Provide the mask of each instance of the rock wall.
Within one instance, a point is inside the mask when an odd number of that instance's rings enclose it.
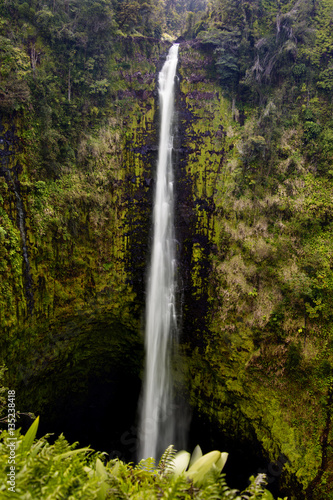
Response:
[[[181,132],[180,164],[184,169],[179,182],[187,201],[180,200],[179,219],[179,232],[183,234],[182,259],[186,269],[184,273],[184,351],[188,361],[188,377],[191,394],[191,403],[197,417],[206,428],[219,429],[221,434],[206,432],[213,447],[217,439],[232,454],[232,448],[254,448],[263,459],[251,472],[266,472],[273,491],[289,498],[331,498],[332,456],[328,444],[332,431],[331,420],[330,335],[326,317],[310,314],[311,299],[298,299],[296,282],[302,265],[305,273],[309,272],[303,261],[310,262],[302,233],[294,233],[302,210],[306,210],[304,203],[304,186],[300,180],[308,168],[302,154],[302,143],[292,128],[281,132],[276,124],[277,150],[288,148],[288,157],[271,152],[265,138],[254,135],[254,124],[266,119],[269,111],[249,107],[239,112],[232,95],[212,78],[213,70],[209,51],[189,42],[182,45],[180,52],[180,90],[178,107]],[[290,169],[290,179],[281,178],[279,171],[293,161],[296,151],[299,158],[297,180]],[[274,166],[266,179],[265,164],[269,157]],[[250,161],[255,162],[256,176],[247,168]],[[287,184],[293,185],[288,198],[285,189]],[[295,208],[286,212],[286,203]],[[295,280],[293,291],[289,286],[291,280]]]
[[[43,432],[66,432],[72,440],[86,434],[87,443],[100,448],[105,446],[101,423],[98,432],[89,432],[89,409],[99,405],[104,408],[102,420],[110,431],[109,446],[115,450],[124,445],[116,440],[135,423],[140,387],[140,374],[143,362],[141,319],[143,312],[145,271],[149,238],[153,184],[153,172],[157,149],[156,116],[156,76],[168,49],[153,39],[121,39],[114,45],[114,53],[111,59],[113,86],[104,107],[87,109],[75,138],[67,138],[74,153],[68,163],[57,163],[57,174],[47,173],[41,166],[43,141],[40,135],[43,125],[40,108],[12,114],[3,113],[0,126],[1,252],[0,316],[2,361],[8,366],[7,384],[17,389],[19,410],[40,413]],[[129,394],[127,407],[121,402],[124,393]],[[72,119],[80,114],[73,104]],[[127,451],[126,459],[134,459],[133,452]],[[66,419],[65,405],[73,418]]]

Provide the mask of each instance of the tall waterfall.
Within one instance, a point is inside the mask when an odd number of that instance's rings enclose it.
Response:
[[[170,370],[170,362],[172,342],[177,330],[175,302],[175,250],[172,154],[173,144],[172,128],[174,112],[174,84],[178,59],[178,44],[171,47],[166,61],[159,75],[160,129],[159,152],[158,157],[156,187],[153,218],[153,241],[146,304],[146,324],[145,337],[146,361],[140,431],[140,458],[157,457],[169,444],[174,444],[175,430],[172,397],[172,384]]]

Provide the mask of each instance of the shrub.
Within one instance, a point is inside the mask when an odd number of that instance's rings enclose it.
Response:
[[[156,468],[153,458],[140,461],[137,465],[124,463],[117,459],[106,462],[104,453],[97,453],[89,448],[77,448],[76,444],[70,445],[62,434],[52,445],[48,441],[48,436],[36,440],[39,416],[24,436],[17,430],[11,433],[3,431],[0,442],[0,497],[4,499],[41,500],[66,499],[70,500],[87,499],[185,499],[211,499],[216,498],[234,500],[254,499],[273,500],[272,495],[264,489],[265,477],[261,473],[255,478],[251,478],[250,485],[243,494],[228,488],[224,476],[220,473],[228,454],[214,451],[202,456],[201,450],[196,449],[187,472],[185,471],[189,461],[189,454],[182,452],[175,454],[172,446],[166,450]],[[15,457],[13,463],[13,447],[10,443],[15,443]]]

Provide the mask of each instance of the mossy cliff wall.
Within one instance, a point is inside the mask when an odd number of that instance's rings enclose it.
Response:
[[[243,105],[240,111],[230,93],[214,82],[214,71],[209,52],[186,42],[180,49],[180,90],[178,105],[181,132],[180,165],[183,170],[179,191],[188,192],[191,208],[180,200],[178,222],[183,238],[183,256],[187,272],[184,281],[189,291],[184,307],[184,351],[188,356],[191,403],[204,421],[209,420],[213,429],[219,428],[224,434],[225,445],[259,441],[266,456],[266,469],[270,482],[278,484],[289,498],[332,498],[333,459],[329,443],[332,437],[332,323],[329,311],[332,295],[329,283],[331,279],[332,228],[317,204],[329,211],[329,183],[313,175],[314,168],[303,150],[302,130],[290,118],[290,112],[279,95],[272,95],[268,106],[261,109]],[[191,241],[187,238],[189,224],[195,225],[191,232]],[[302,96],[297,101],[301,111]],[[314,184],[319,191],[314,195]]]
[[[1,174],[2,213],[3,265],[7,279],[3,280],[1,311],[1,327],[5,330],[31,318],[50,319],[56,316],[94,309],[99,305],[112,304],[112,310],[125,320],[133,317],[133,291],[127,275],[129,247],[134,244],[135,217],[139,217],[137,205],[151,189],[151,160],[148,149],[151,142],[156,151],[156,133],[153,121],[155,115],[156,65],[158,61],[158,45],[140,48],[140,42],[124,41],[119,42],[118,58],[121,63],[111,60],[114,89],[103,109],[89,109],[88,114],[105,114],[105,118],[98,122],[91,120],[81,131],[77,140],[75,155],[70,165],[60,165],[55,180],[44,174],[39,163],[41,120],[28,111],[23,114],[2,117],[1,130],[2,161]],[[32,286],[24,278],[24,256],[16,242],[23,237],[26,243]],[[147,55],[148,51],[152,53],[150,61]]]
[[[2,361],[8,366],[7,383],[17,389],[19,409],[41,414],[43,431],[66,430],[66,417],[59,419],[59,408],[69,404],[72,415],[75,407],[91,399],[92,406],[102,404],[106,418],[117,419],[120,413],[110,409],[121,405],[130,417],[121,417],[126,431],[135,418],[143,353],[141,333],[141,318],[143,311],[145,270],[149,240],[154,169],[157,149],[156,78],[168,48],[153,39],[122,37],[114,41],[113,52],[109,59],[110,91],[97,108],[95,98],[72,93],[70,103],[67,98],[67,90],[60,85],[45,105],[33,100],[29,108],[16,113],[4,112],[1,117],[0,143],[1,165],[0,170],[1,208],[0,216],[1,260],[0,309]],[[40,64],[36,70],[41,76],[50,62],[42,46]],[[60,116],[68,122],[68,136],[64,131]],[[104,391],[92,389],[93,379],[96,386],[110,386]],[[121,402],[125,391],[128,395],[129,406]],[[43,426],[43,418],[53,425],[51,430]],[[83,419],[89,428],[89,411]],[[66,148],[66,155],[62,155],[60,145]]]

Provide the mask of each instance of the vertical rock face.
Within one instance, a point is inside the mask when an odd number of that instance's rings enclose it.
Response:
[[[182,299],[183,340],[200,347],[204,347],[208,329],[209,299],[209,278],[211,274],[211,260],[214,247],[214,221],[215,203],[214,199],[215,185],[221,168],[224,152],[224,144],[223,113],[221,113],[221,98],[215,85],[207,79],[207,70],[210,64],[210,60],[184,43],[180,51],[179,76],[179,92],[177,98],[178,117],[175,144],[177,192],[176,228],[179,245],[179,256]]]
[[[0,319],[2,329],[23,325],[26,321],[33,326],[35,321],[47,321],[65,315],[70,316],[79,312],[95,311],[100,307],[112,308],[116,315],[124,321],[137,322],[141,313],[134,310],[143,304],[143,288],[150,223],[151,203],[153,188],[153,165],[156,158],[157,142],[155,121],[155,80],[159,58],[159,45],[154,41],[128,41],[120,43],[115,57],[123,62],[109,61],[116,66],[113,75],[118,82],[105,109],[100,111],[108,114],[108,118],[102,120],[91,131],[88,125],[77,138],[76,151],[70,168],[64,166],[56,176],[46,175],[39,163],[44,145],[40,138],[42,119],[38,114],[2,115],[0,135],[0,186],[2,199],[1,220],[3,247],[3,282]],[[90,113],[99,113],[94,107]],[[21,250],[16,238],[21,240]]]
[[[140,326],[145,296],[145,272],[148,253],[155,165],[158,143],[156,121],[156,76],[161,65],[160,52],[166,54],[168,46],[162,48],[156,40],[128,40],[115,43],[115,53],[110,63],[114,69],[112,77],[115,81],[108,101],[103,107],[80,110],[88,119],[74,139],[67,137],[75,154],[67,160],[71,163],[58,166],[57,176],[46,172],[40,161],[44,154],[43,123],[37,104],[35,113],[3,114],[0,133],[0,190],[1,200],[0,215],[1,265],[0,300],[1,348],[2,358],[10,369],[8,373],[11,384],[19,389],[19,406],[41,414],[44,432],[52,431],[46,423],[59,432],[67,430],[74,441],[79,438],[74,427],[65,419],[54,416],[69,403],[73,421],[79,419],[82,424],[81,435],[89,431],[89,407],[99,407],[103,392],[92,390],[92,383],[104,386],[105,427],[116,428],[117,437],[110,435],[109,443],[129,460],[135,456],[135,429],[128,432],[134,424],[140,385],[139,377],[142,366],[142,344]],[[97,430],[90,437],[99,448],[104,447],[103,438]],[[128,394],[130,403],[124,407],[121,401],[123,393]],[[122,418],[112,408],[123,408]],[[46,148],[49,155],[58,153],[51,148]],[[71,97],[71,106],[75,101],[74,93]],[[96,114],[105,116],[96,121]]]
[[[2,205],[0,209],[1,225],[1,268],[2,274],[1,287],[1,309],[0,320],[3,328],[13,326],[15,317],[23,318],[33,311],[33,294],[31,284],[31,277],[29,260],[26,241],[25,214],[23,205],[19,178],[22,171],[19,158],[19,142],[15,125],[12,120],[7,121],[2,119],[0,124],[0,193]]]
[[[276,191],[268,186],[278,181],[269,178],[266,188],[255,183],[265,183],[264,171],[268,145],[262,136],[251,134],[255,111],[240,115],[234,102],[209,76],[212,69],[209,55],[190,43],[183,43],[180,50],[176,167],[177,183],[177,238],[179,242],[180,275],[183,287],[182,301],[184,350],[188,353],[189,379],[191,402],[202,420],[222,431],[220,448],[256,448],[260,459],[260,446],[268,458],[249,472],[265,469],[272,487],[280,488],[280,493],[304,499],[316,490],[318,497],[327,495],[326,478],[332,477],[332,457],[327,445],[327,436],[331,434],[331,382],[321,374],[321,365],[330,373],[330,348],[321,351],[321,338],[327,338],[327,319],[311,320],[310,297],[305,311],[296,288],[290,289],[290,282],[305,279],[296,264],[302,266],[302,237],[288,232],[287,224],[297,226],[297,210],[305,210],[303,188],[295,183],[290,200],[296,214],[285,212],[286,195],[283,184]],[[251,160],[260,165],[261,177],[255,181],[248,175],[246,165]],[[281,141],[295,141],[293,130],[284,133]],[[317,364],[315,351],[326,359]],[[282,160],[277,159],[276,169],[283,168]],[[293,144],[301,157],[302,146]],[[312,333],[303,339],[304,329]],[[271,206],[280,207],[272,212]],[[313,413],[307,411],[311,406]]]

